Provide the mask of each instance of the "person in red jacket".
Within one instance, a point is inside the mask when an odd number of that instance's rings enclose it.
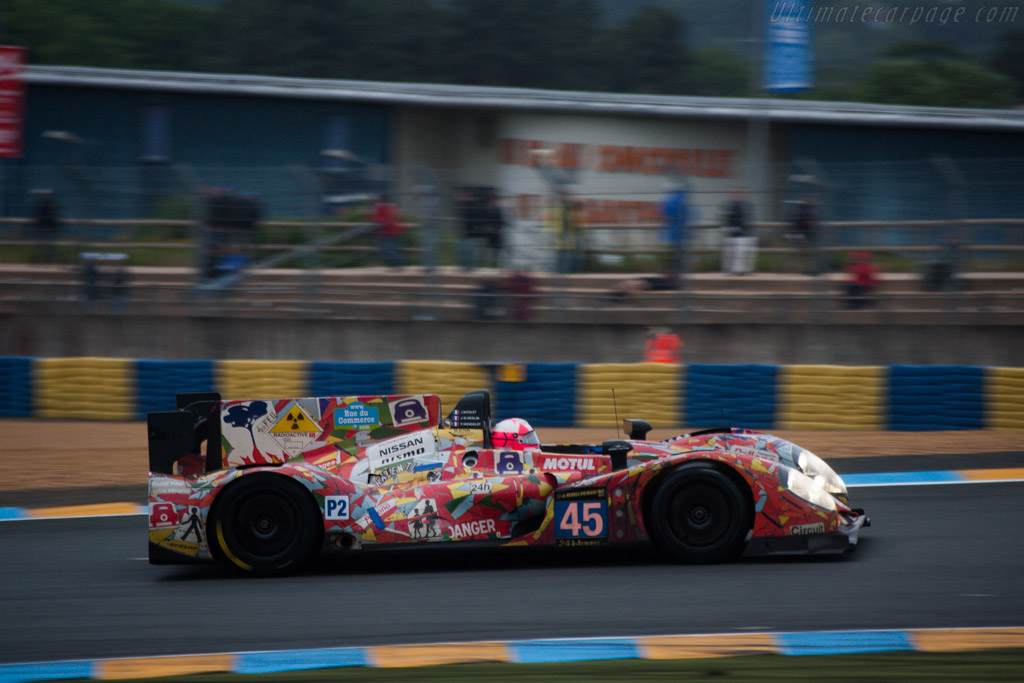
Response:
[[[851,309],[863,308],[870,300],[879,283],[878,268],[874,262],[872,255],[868,252],[854,252],[849,255],[849,260],[846,266],[847,307]]]
[[[388,266],[397,268],[402,266],[404,262],[399,241],[406,227],[401,223],[397,207],[382,195],[375,204],[372,220],[376,226],[376,232],[378,244],[382,258]]]

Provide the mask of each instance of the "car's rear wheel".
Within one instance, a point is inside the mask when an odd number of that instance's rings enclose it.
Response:
[[[675,470],[659,485],[649,510],[648,527],[655,542],[673,560],[694,563],[710,563],[733,559],[741,553],[750,527],[750,503],[737,481],[710,463],[691,463]]]
[[[214,555],[246,573],[267,576],[293,573],[307,566],[316,554],[322,537],[322,521],[319,510],[308,491],[300,484],[280,475],[259,473],[240,477],[217,497],[212,515],[210,546]]]

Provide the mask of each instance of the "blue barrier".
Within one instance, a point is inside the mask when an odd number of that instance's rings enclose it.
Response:
[[[34,413],[32,386],[32,359],[23,357],[0,358],[0,413],[1,417],[31,417]]]
[[[383,395],[394,393],[394,372],[395,364],[391,362],[314,362],[310,364],[309,396],[342,396]]]
[[[206,360],[191,361],[138,360],[136,364],[137,416],[143,420],[148,412],[170,411],[176,408],[175,397],[177,393],[214,391],[216,387],[214,368],[214,362]]]
[[[689,427],[741,426],[753,429],[771,429],[775,426],[776,398],[776,366],[753,364],[725,365],[691,364],[686,366],[684,411],[683,422]]]
[[[896,365],[889,368],[888,394],[888,428],[892,430],[913,431],[968,429],[981,429],[985,427],[984,407],[985,403],[984,368],[972,366],[918,366]]]
[[[535,426],[560,427],[572,427],[575,423],[576,385],[577,363],[533,363],[525,365],[525,375],[521,381],[494,381],[494,405],[493,410],[496,420],[512,417],[523,418]]]

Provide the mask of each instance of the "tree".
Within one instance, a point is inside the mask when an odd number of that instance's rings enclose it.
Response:
[[[603,75],[602,89],[618,92],[681,94],[687,91],[687,71],[693,61],[682,41],[685,26],[681,19],[668,10],[656,7],[645,7],[620,26],[608,29],[597,44]]]
[[[968,60],[967,54],[952,44],[942,41],[907,41],[889,47],[885,52],[885,57],[893,59],[909,59],[933,62],[937,60]]]
[[[451,36],[441,60],[448,81],[471,84],[533,87],[588,89],[583,83],[592,78],[591,43],[593,35],[598,32],[596,8],[591,0],[454,0],[451,4]]]
[[[201,44],[211,12],[206,9],[173,3],[144,0],[105,0],[101,2],[86,0],[49,0],[42,2],[31,0],[8,0],[7,15],[10,42],[28,47],[30,62],[40,64],[83,65],[101,67],[160,69],[187,69],[196,65],[202,52]]]
[[[1016,29],[1003,34],[991,58],[990,65],[994,70],[1012,79],[1015,84],[1015,93],[1017,101],[1024,101],[1024,29]]]
[[[751,87],[750,76],[750,66],[748,61],[726,50],[710,48],[696,51],[694,55],[694,64],[689,70],[688,85],[689,91],[696,95],[705,96],[730,97],[749,96]]]
[[[972,61],[959,49],[942,42],[910,42],[894,46],[888,50],[886,58],[871,66],[854,91],[858,99],[874,102],[928,106],[1002,108],[1012,106],[1014,85],[1011,79]]]

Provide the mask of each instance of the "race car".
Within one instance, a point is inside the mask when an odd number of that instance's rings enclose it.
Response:
[[[741,429],[714,429],[657,441],[645,440],[652,427],[643,420],[624,420],[625,438],[589,445],[541,443],[525,420],[492,421],[489,392],[476,390],[463,396],[443,420],[437,395],[393,395],[242,400],[223,400],[215,393],[177,395],[177,410],[148,414],[149,473],[149,561],[158,565],[215,559],[249,575],[280,575],[302,570],[326,547],[348,550],[436,543],[585,548],[627,543],[653,543],[672,560],[691,563],[725,562],[747,553],[842,553],[856,546],[860,529],[870,523],[863,510],[850,508],[845,483],[821,458],[779,437]]]

